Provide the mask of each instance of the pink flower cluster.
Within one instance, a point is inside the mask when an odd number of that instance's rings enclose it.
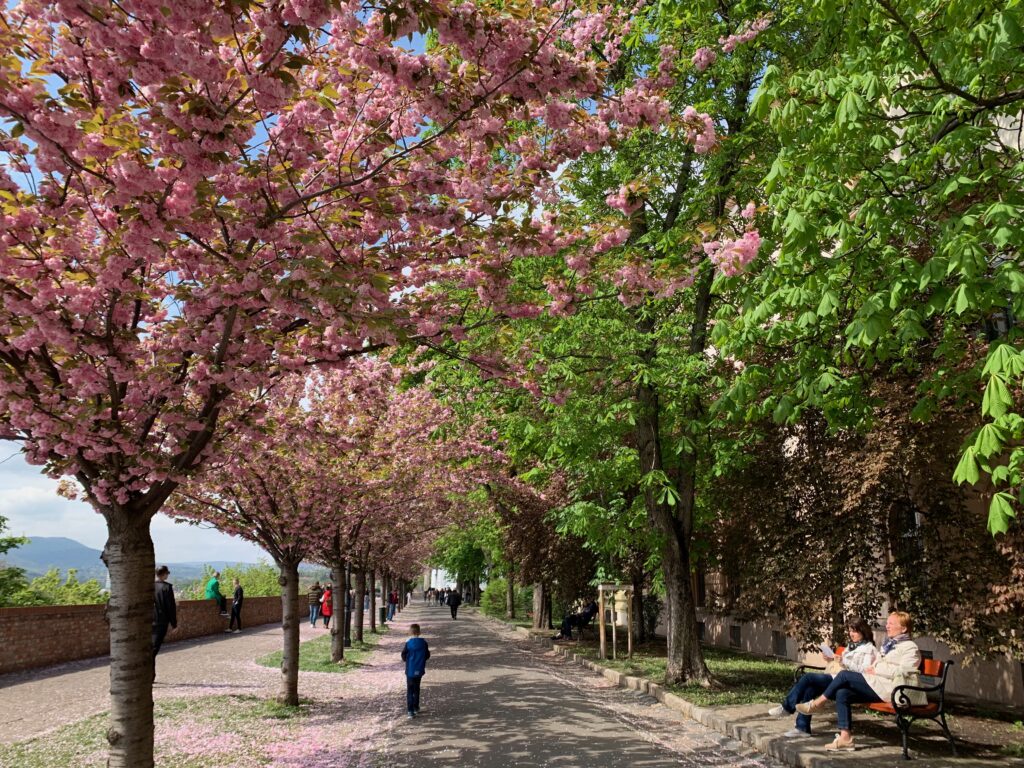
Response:
[[[754,229],[746,232],[738,239],[723,241],[712,241],[704,243],[703,248],[708,257],[723,274],[730,276],[741,274],[749,263],[757,256],[761,243],[760,233]]]
[[[750,25],[740,31],[739,33],[720,38],[719,42],[722,47],[723,52],[730,53],[739,45],[747,43],[753,40],[770,25],[770,16],[761,16],[753,21]]]
[[[643,198],[638,195],[635,185],[631,184],[627,184],[622,186],[618,191],[606,197],[605,202],[611,207],[620,211],[628,216],[640,208],[643,204]]]
[[[717,54],[714,49],[707,47],[700,47],[694,54],[692,58],[692,63],[699,72],[703,72],[717,60]]]
[[[718,41],[722,52],[727,54],[732,52],[740,45],[751,42],[770,25],[771,16],[765,15],[759,17],[736,33],[728,36],[720,37]],[[718,57],[718,53],[713,47],[699,47],[692,57],[691,62],[698,72],[703,72],[715,63]]]
[[[700,113],[692,106],[687,106],[683,112],[682,118],[688,140],[693,144],[695,151],[699,154],[706,154],[715,148],[717,141],[716,131],[713,119],[706,113]]]

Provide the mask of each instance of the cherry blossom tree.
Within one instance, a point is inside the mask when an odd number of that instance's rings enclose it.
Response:
[[[566,159],[608,144],[617,130],[660,119],[665,111],[652,93],[623,93],[601,112],[576,106],[587,99],[605,102],[604,77],[628,28],[611,7],[585,13],[569,3],[447,3],[418,0],[376,6],[356,0],[287,0],[208,2],[26,0],[0,10],[0,217],[0,435],[22,445],[26,458],[56,477],[74,477],[109,527],[104,559],[111,573],[111,766],[152,765],[152,699],[149,687],[150,580],[154,561],[148,523],[180,485],[217,454],[223,429],[258,415],[261,394],[276,377],[318,362],[359,355],[412,335],[434,336],[459,319],[460,308],[427,285],[463,285],[506,314],[537,311],[508,297],[503,272],[514,257],[557,252],[566,236],[533,214],[554,192],[553,173]],[[408,51],[394,41],[430,29],[430,51]]]
[[[299,564],[310,554],[319,536],[330,534],[334,527],[330,513],[332,497],[344,490],[338,487],[344,480],[321,465],[317,448],[321,435],[310,426],[308,413],[302,404],[305,394],[304,379],[296,375],[278,387],[264,420],[262,430],[243,433],[228,442],[225,451],[189,484],[180,486],[167,502],[168,511],[189,521],[213,523],[220,530],[258,544],[269,553],[280,571],[283,643],[280,701],[293,706],[298,705],[299,601]]]

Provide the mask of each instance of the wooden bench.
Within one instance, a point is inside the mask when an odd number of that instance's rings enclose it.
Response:
[[[910,759],[908,752],[908,735],[910,727],[915,721],[927,719],[937,723],[950,744],[953,756],[956,756],[955,740],[948,727],[945,717],[944,694],[949,669],[955,662],[930,659],[922,659],[918,668],[920,676],[932,679],[935,683],[931,685],[914,686],[906,685],[896,686],[892,692],[890,702],[881,702],[859,705],[869,710],[894,716],[901,733],[903,759]],[[924,705],[911,704],[910,693],[915,691],[929,695],[929,702]],[[823,670],[824,666],[800,665],[794,675],[794,682],[807,670]],[[837,650],[837,656],[841,655],[846,648],[840,646]]]
[[[570,631],[571,637],[581,642],[584,638],[584,634],[588,632],[591,634],[594,639],[597,639],[597,632],[595,627],[594,616],[590,620],[580,625],[574,625]]]

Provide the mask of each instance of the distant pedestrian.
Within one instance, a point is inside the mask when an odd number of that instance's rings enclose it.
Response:
[[[323,618],[324,628],[329,630],[329,625],[333,612],[333,585],[329,584],[325,586],[321,600],[321,606],[320,611]]]
[[[152,629],[152,637],[154,676],[155,678],[155,659],[161,647],[169,628],[176,628],[177,623],[175,598],[172,584],[166,581],[169,571],[167,565],[161,565],[156,571],[156,578],[154,586],[154,613]]]
[[[219,611],[222,616],[228,616],[227,612],[226,599],[221,592],[219,580],[220,573],[215,571],[210,579],[207,583],[205,589],[205,595],[206,599],[212,599],[216,601]]]
[[[430,651],[427,641],[419,636],[421,631],[419,624],[414,623],[410,627],[411,638],[405,643],[401,652],[401,658],[405,662],[407,682],[407,714],[410,719],[418,715],[420,707],[420,690],[422,678],[425,673],[425,665],[430,656]]]
[[[321,604],[321,600],[323,592],[319,581],[315,581],[308,593],[309,615],[311,626],[315,627],[320,614]]]
[[[232,632],[236,633],[240,632],[242,627],[241,620],[241,613],[244,596],[244,590],[240,583],[239,578],[235,578],[233,582],[234,586],[230,620],[227,632]]]
[[[386,621],[391,621],[396,613],[399,599],[397,590],[393,590],[389,593],[387,601],[388,603],[387,608]]]
[[[458,608],[462,602],[461,594],[456,590],[450,592],[448,599],[448,603],[451,612],[451,616],[453,620],[457,619]]]

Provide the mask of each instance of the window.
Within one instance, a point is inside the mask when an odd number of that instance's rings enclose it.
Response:
[[[730,641],[730,647],[736,648],[740,648],[741,644],[741,625],[730,625],[729,633]]]
[[[772,633],[772,643],[773,655],[781,657],[788,657],[787,643],[787,639],[785,634],[781,632],[773,630]]]
[[[705,642],[706,628],[705,622],[701,621],[697,621],[697,632],[698,638],[700,642]]]

